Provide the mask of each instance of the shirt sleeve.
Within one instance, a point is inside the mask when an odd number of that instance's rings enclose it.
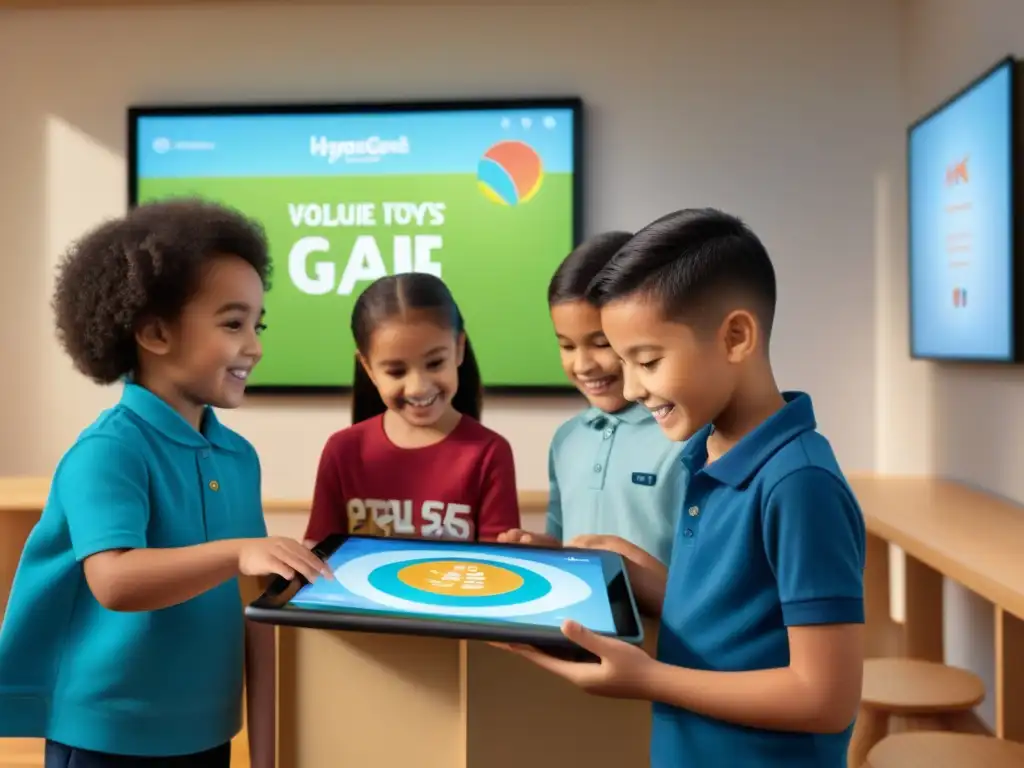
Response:
[[[554,441],[549,449],[548,464],[549,493],[546,520],[546,534],[561,541],[563,537],[562,512],[560,493],[555,467],[555,446]]]
[[[146,548],[150,514],[149,491],[149,470],[140,452],[120,440],[103,436],[92,436],[81,440],[66,453],[54,475],[53,489],[68,524],[72,549],[78,562],[103,551]]]
[[[344,459],[342,442],[332,437],[326,444],[321,454],[315,484],[311,512],[304,538],[318,543],[332,534],[346,534],[348,530],[344,496],[339,468]]]
[[[851,491],[841,479],[821,467],[810,467],[794,472],[783,479],[769,492],[762,522],[766,554],[777,581],[784,623],[788,626],[857,623],[864,622],[863,585],[866,539],[863,515]]]
[[[521,522],[513,452],[508,441],[502,438],[495,440],[485,460],[484,467],[482,500],[477,519],[477,540],[493,540],[500,534],[511,529],[521,527]]]

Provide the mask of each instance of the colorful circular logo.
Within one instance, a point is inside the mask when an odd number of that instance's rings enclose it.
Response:
[[[487,150],[479,161],[477,175],[478,185],[483,194],[493,202],[510,206],[528,202],[540,189],[543,179],[543,165],[540,157],[534,149],[524,142],[515,140],[507,140],[496,143]]]
[[[493,596],[508,593],[520,588],[524,582],[523,577],[507,568],[484,562],[460,561],[428,561],[405,566],[397,574],[398,580],[410,587],[434,594],[460,595],[470,598],[480,596]]]
[[[514,564],[472,559],[457,560],[426,558],[418,558],[380,565],[371,571],[367,579],[369,586],[392,598],[411,601],[423,605],[446,606],[495,606],[515,604],[540,599],[553,589],[549,580],[531,570]]]

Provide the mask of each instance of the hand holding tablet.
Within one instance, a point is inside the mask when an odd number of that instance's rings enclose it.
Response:
[[[328,538],[312,550],[326,561],[334,577],[309,583],[305,578],[278,579],[245,612],[254,621],[337,630],[459,638],[535,646],[550,654],[572,658],[590,658],[590,654],[562,632],[564,622],[572,621],[600,635],[617,638],[621,644],[636,645],[643,643],[643,631],[622,557],[616,553],[570,548],[555,549],[519,544],[413,540],[340,535]]]
[[[533,532],[520,529],[513,529],[498,535],[497,541],[500,543],[529,545],[553,548],[561,548],[563,542],[547,534]]]

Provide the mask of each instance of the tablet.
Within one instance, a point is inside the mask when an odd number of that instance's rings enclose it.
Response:
[[[261,597],[246,608],[246,618],[265,623],[347,631],[431,636],[526,644],[565,658],[594,660],[592,656],[564,637],[559,628],[565,620],[572,619],[593,631],[639,645],[643,642],[643,629],[623,559],[614,552],[574,548],[554,549],[513,544],[418,540],[335,534],[314,547],[314,552],[332,568],[334,579],[322,578],[311,584],[299,575],[295,580],[276,579]]]

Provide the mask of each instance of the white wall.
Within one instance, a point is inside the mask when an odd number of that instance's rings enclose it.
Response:
[[[898,10],[885,0],[747,2],[709,2],[533,7],[434,6],[234,6],[154,10],[20,11],[0,16],[0,227],[6,242],[0,257],[0,347],[5,375],[0,380],[0,473],[47,473],[77,432],[117,393],[94,387],[72,371],[53,341],[48,303],[55,257],[70,240],[104,217],[125,209],[125,107],[134,102],[270,99],[371,99],[579,93],[588,105],[587,229],[637,227],[674,207],[714,204],[746,216],[776,257],[782,295],[773,353],[782,385],[812,391],[822,426],[849,470],[870,470],[875,464],[876,353],[875,336],[876,183],[883,168],[898,165]],[[254,401],[226,420],[252,438],[263,457],[268,496],[308,498],[320,447],[328,434],[347,423],[347,402],[323,399]],[[522,488],[545,488],[546,446],[554,427],[578,406],[577,401],[494,401],[488,404],[485,421],[512,439]]]
[[[909,363],[901,350],[901,359],[889,361],[888,377],[890,389],[901,393],[906,416],[892,426],[879,419],[882,441],[891,455],[908,451],[910,467],[968,483],[1024,503],[1024,474],[1021,470],[1021,449],[1024,444],[1024,371],[983,366],[944,366]],[[1024,4],[1016,0],[910,0],[906,4],[902,43],[904,63],[903,123],[910,123],[1008,53],[1024,56]],[[984,678],[990,697],[981,710],[990,725],[993,721],[994,663],[992,607],[951,582],[945,591],[947,661],[973,669]],[[891,295],[891,311],[900,318],[906,317],[905,248],[901,244],[889,269],[900,288]],[[925,456],[914,447],[923,442],[930,446]],[[896,337],[905,339],[905,322]]]

